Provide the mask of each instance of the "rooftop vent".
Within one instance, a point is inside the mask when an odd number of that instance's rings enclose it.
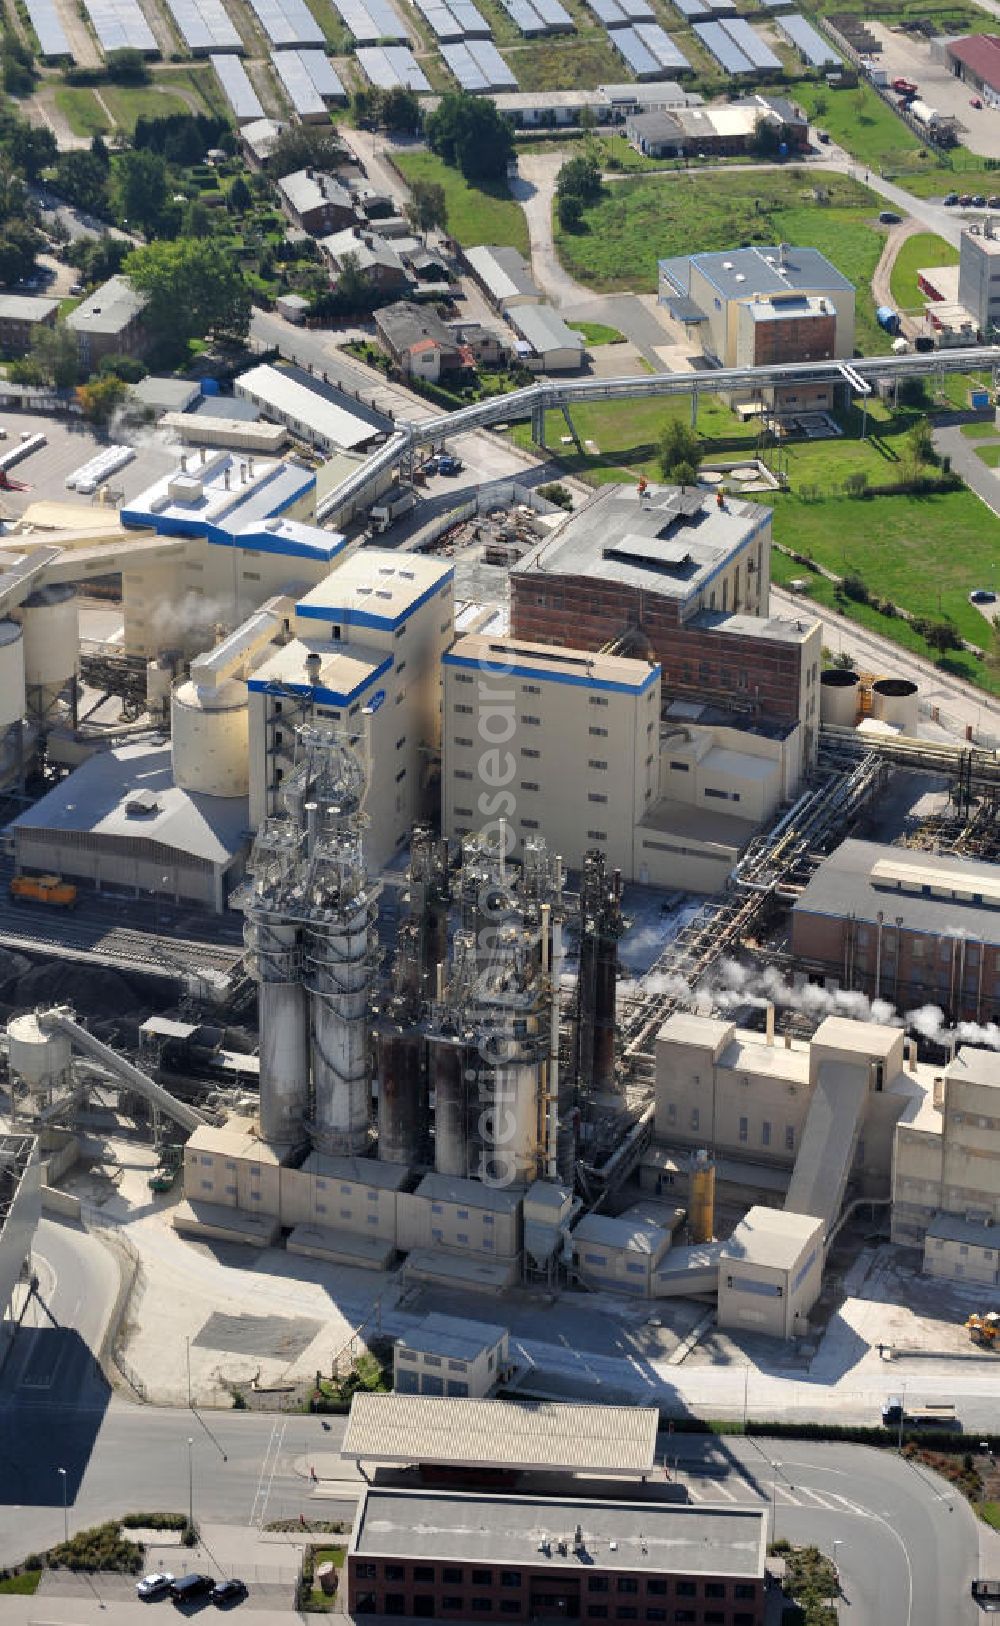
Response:
[[[154,793],[149,790],[139,790],[130,794],[125,803],[125,812],[127,818],[148,818],[157,814],[160,810],[160,804]]]

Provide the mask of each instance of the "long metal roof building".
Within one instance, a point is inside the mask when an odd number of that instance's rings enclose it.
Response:
[[[390,1394],[356,1394],[353,1401],[341,1454],[351,1461],[402,1465],[416,1463],[551,1472],[575,1472],[637,1478],[652,1471],[659,1414],[654,1408],[519,1402]]]

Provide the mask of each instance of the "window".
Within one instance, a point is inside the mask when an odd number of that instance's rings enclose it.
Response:
[[[608,730],[605,728],[597,726],[591,726],[588,731],[591,736],[608,738]]]
[[[738,1600],[754,1600],[756,1593],[755,1586],[751,1583],[741,1582],[734,1583],[734,1598]]]
[[[616,1618],[620,1620],[634,1620],[638,1619],[638,1610],[636,1606],[622,1606],[617,1608],[616,1613]]]
[[[688,763],[677,760],[671,760],[669,766],[672,771],[689,772],[690,766]]]
[[[470,685],[474,682],[472,675],[470,674],[459,672],[454,674],[454,682]]]
[[[501,1571],[500,1583],[502,1587],[519,1587],[521,1584],[521,1572],[508,1570]]]
[[[398,784],[406,777],[407,771],[406,767],[404,767],[398,771],[395,776],[395,782]]]
[[[522,684],[521,687],[522,693],[536,695],[540,695],[541,691],[540,686],[532,684]]]
[[[587,1582],[587,1588],[589,1592],[600,1593],[605,1593],[609,1591],[609,1579],[605,1576],[590,1576]]]
[[[488,1586],[492,1585],[493,1579],[492,1571],[488,1569],[473,1569],[471,1577],[472,1586]]]
[[[413,1615],[416,1617],[433,1619],[435,1614],[435,1601],[432,1594],[416,1594],[413,1599]]]
[[[471,781],[473,777],[472,770],[455,769],[454,772],[454,778],[461,780]]]
[[[442,1609],[446,1611],[460,1612],[463,1607],[463,1601],[461,1597],[447,1596],[442,1599]]]
[[[522,1605],[519,1600],[509,1599],[501,1599],[500,1604],[500,1611],[509,1614],[520,1614]]]
[[[519,787],[522,791],[531,792],[537,792],[539,789],[539,783],[530,781],[521,781]]]
[[[492,1612],[493,1604],[491,1598],[481,1597],[473,1597],[471,1601],[471,1608],[474,1613],[481,1613]]]
[[[587,1611],[588,1618],[597,1619],[607,1619],[609,1613],[607,1605],[599,1605],[589,1605]]]
[[[540,751],[532,748],[520,747],[520,754],[526,758],[537,759],[540,757]]]
[[[397,1582],[405,1580],[405,1569],[403,1565],[387,1563],[384,1572],[384,1579],[387,1581]]]
[[[587,832],[588,839],[596,841],[607,841],[607,832],[600,830],[592,829]]]
[[[588,792],[588,803],[598,803],[603,804],[607,803],[608,799],[607,794]]]
[[[443,1583],[461,1583],[464,1579],[464,1573],[462,1569],[457,1567],[445,1567],[442,1576]],[[460,1606],[461,1600],[457,1600],[456,1606]]]
[[[725,1583],[719,1582],[707,1582],[705,1586],[705,1594],[706,1598],[725,1598],[726,1594],[726,1590]]]
[[[748,1140],[748,1118],[744,1116],[739,1117],[739,1139],[741,1144],[746,1144]]]
[[[609,703],[607,699],[599,696],[589,696],[589,705],[607,708]]]
[[[608,764],[606,760],[594,759],[588,759],[588,768],[600,771],[606,771]]]
[[[376,1575],[376,1567],[374,1563],[361,1563],[357,1566],[355,1574],[358,1579],[374,1579]]]
[[[527,714],[522,714],[520,718],[521,723],[530,726],[540,726],[540,718],[536,716]]]
[[[675,1101],[667,1103],[667,1119],[668,1125],[676,1126],[677,1110]]]
[[[698,1132],[700,1125],[700,1110],[697,1108],[692,1108],[690,1118],[690,1128],[692,1132]]]
[[[795,1147],[795,1131],[793,1126],[787,1125],[785,1129],[785,1145],[786,1151],[793,1152]]]
[[[666,1609],[657,1607],[647,1606],[645,1614],[646,1621],[666,1621],[667,1617],[667,1613]]]
[[[539,829],[539,822],[536,820],[527,818],[523,818],[518,821],[523,828],[530,829]]]
[[[471,738],[459,736],[453,736],[453,743],[457,746],[471,747],[473,743]]]
[[[762,1146],[769,1147],[771,1143],[771,1124],[767,1121],[763,1121],[761,1128],[761,1134]]]
[[[676,1592],[677,1596],[690,1597],[696,1596],[696,1583],[689,1581],[678,1581],[676,1587]]]
[[[457,713],[467,715],[472,715],[473,711],[473,707],[470,705],[456,703],[453,709]]]
[[[703,1620],[706,1626],[724,1626],[725,1620],[725,1611],[716,1609],[705,1609],[703,1616]]]

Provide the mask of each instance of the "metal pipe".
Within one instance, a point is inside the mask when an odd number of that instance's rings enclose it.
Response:
[[[874,990],[875,998],[881,998],[881,971],[882,949],[882,939],[884,916],[884,912],[880,909],[877,913],[877,933],[875,979],[875,986]]]
[[[559,1097],[560,1079],[559,1046],[560,1011],[560,994],[564,955],[562,937],[561,920],[557,917],[552,920],[552,967],[550,1001],[549,1076],[548,1134],[547,1149],[547,1176],[554,1181],[558,1176]]]

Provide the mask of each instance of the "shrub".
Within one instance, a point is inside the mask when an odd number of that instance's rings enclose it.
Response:
[[[864,603],[869,602],[869,591],[862,577],[856,573],[851,572],[844,576],[840,585],[845,596],[855,602]]]

